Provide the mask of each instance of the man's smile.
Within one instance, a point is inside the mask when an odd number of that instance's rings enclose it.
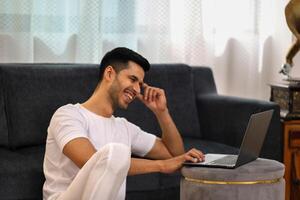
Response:
[[[124,93],[126,98],[126,102],[129,103],[134,100],[134,99],[136,96],[136,92],[133,91],[129,89],[125,89]]]

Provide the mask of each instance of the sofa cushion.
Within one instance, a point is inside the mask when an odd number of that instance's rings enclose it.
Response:
[[[146,73],[144,82],[152,86],[164,89],[166,94],[169,111],[178,129],[183,136],[188,136],[201,137],[200,130],[193,86],[191,67],[181,64],[157,64],[155,65],[151,65],[150,71]],[[160,128],[154,115],[142,103],[135,99],[135,102],[130,105],[127,111],[118,110],[116,115],[124,116],[130,121],[138,125],[145,130],[156,135],[160,135]]]
[[[193,67],[192,70],[194,85],[195,93],[198,94],[204,95],[205,94],[217,94],[217,91],[213,75],[211,68],[207,67]]]
[[[0,87],[0,146],[8,147],[8,137],[7,122],[5,112],[5,105],[4,100],[3,87]],[[0,68],[0,85],[3,85],[2,77],[2,73]]]
[[[10,148],[16,148],[26,146],[44,144],[46,140],[47,128],[52,115],[57,108],[68,103],[75,103],[84,101],[91,95],[98,81],[98,69],[97,65],[55,64],[43,64],[37,65],[27,64],[13,64],[9,65],[2,65],[3,81],[6,104],[7,117],[8,121],[9,139]]]
[[[43,159],[45,150],[44,146],[34,146],[36,147],[23,148],[19,150],[15,151],[11,151],[7,149],[0,148],[0,156],[1,160],[0,165],[0,199],[42,199],[42,189],[44,181],[43,168]]]

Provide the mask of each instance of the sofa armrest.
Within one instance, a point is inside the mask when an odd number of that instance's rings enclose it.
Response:
[[[223,96],[214,94],[212,95],[197,95],[196,99],[201,131],[203,139],[214,141],[239,148],[251,114],[271,109],[274,109],[274,113],[270,123],[268,131],[260,156],[263,157],[282,161],[283,142],[282,129],[280,119],[280,108],[276,103],[267,101],[248,99],[235,97]]]

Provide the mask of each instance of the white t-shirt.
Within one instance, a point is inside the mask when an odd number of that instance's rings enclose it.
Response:
[[[86,109],[79,104],[68,104],[58,109],[54,114],[49,125],[46,146],[46,150],[44,160],[44,172],[46,180],[43,189],[43,199],[51,199],[58,196],[61,192],[65,191],[75,177],[79,170],[79,168],[67,157],[62,152],[64,146],[70,141],[75,138],[82,137],[88,138],[97,150],[109,143],[121,143],[129,146],[133,155],[144,156],[150,151],[154,144],[156,138],[154,135],[144,132],[137,126],[129,122],[124,118],[113,117],[107,118],[98,115]],[[124,181],[120,189],[118,199],[125,199],[126,182]]]

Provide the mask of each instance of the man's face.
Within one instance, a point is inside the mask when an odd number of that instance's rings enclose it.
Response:
[[[128,62],[128,66],[127,68],[122,70],[118,73],[116,75],[109,89],[109,95],[111,98],[112,104],[114,109],[119,108],[126,109],[131,102],[135,99],[137,95],[141,92],[141,88],[143,83],[144,76],[145,74],[143,68],[137,64],[131,61]]]

